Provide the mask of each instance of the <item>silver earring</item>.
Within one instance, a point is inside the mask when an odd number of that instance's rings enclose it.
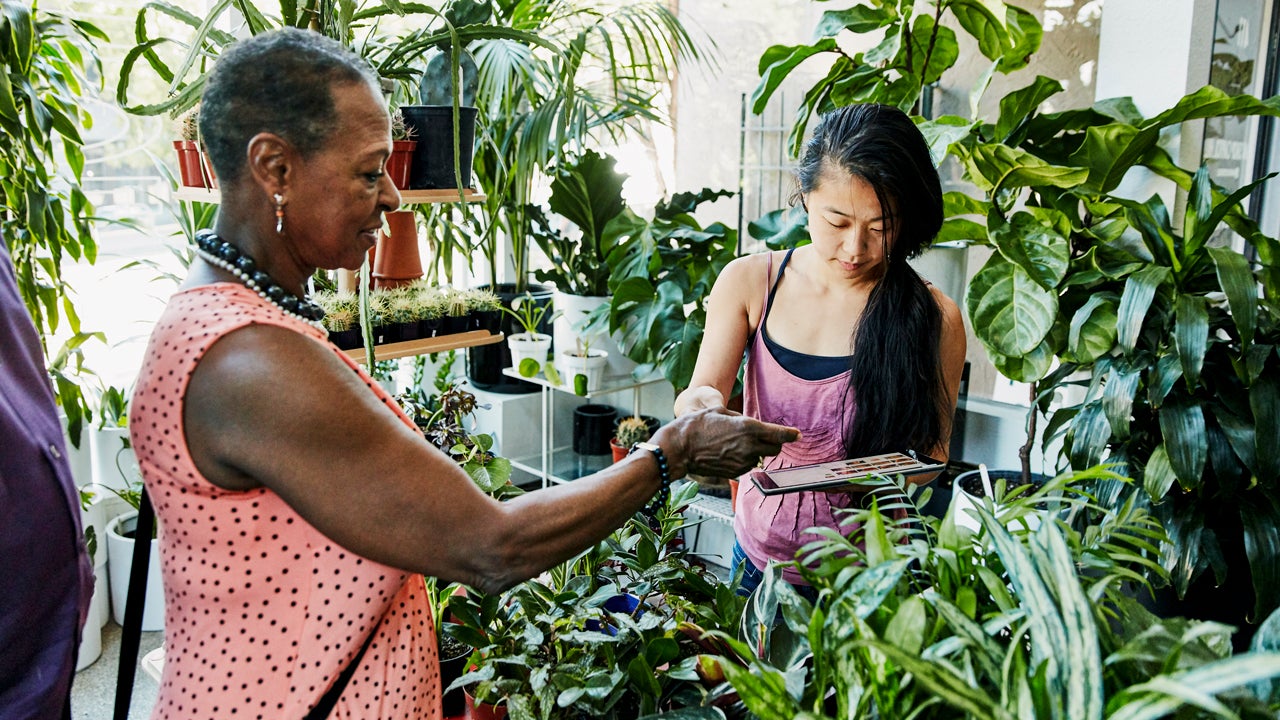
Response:
[[[276,204],[275,208],[276,222],[276,234],[282,234],[284,217],[284,199],[282,195],[277,193],[273,196]]]

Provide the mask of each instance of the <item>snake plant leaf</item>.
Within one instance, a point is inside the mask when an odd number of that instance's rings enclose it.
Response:
[[[1274,478],[1280,475],[1280,452],[1276,452],[1280,445],[1280,379],[1271,374],[1261,377],[1249,390],[1249,404],[1253,415],[1257,466],[1256,472],[1259,477]]]
[[[994,139],[1002,142],[1007,141],[1026,121],[1028,117],[1048,98],[1062,91],[1063,87],[1057,80],[1038,75],[1031,84],[1007,95],[1000,100],[1000,115],[995,127]]]
[[[1133,352],[1149,308],[1157,290],[1170,279],[1170,269],[1162,266],[1150,266],[1129,276],[1125,284],[1117,315],[1117,337],[1120,347],[1127,353]]]
[[[1161,443],[1151,454],[1147,461],[1142,479],[1143,487],[1153,503],[1157,503],[1164,499],[1176,478],[1168,457],[1165,445]]]
[[[1117,298],[1111,293],[1099,293],[1091,296],[1071,318],[1067,347],[1074,362],[1085,363],[1094,361],[1106,354],[1114,347],[1117,333]]]
[[[770,98],[782,81],[802,62],[815,55],[827,52],[838,52],[838,46],[833,38],[824,38],[812,45],[785,46],[781,45],[770,46],[762,55],[757,68],[762,79],[751,95],[752,112],[759,115],[763,112]]]
[[[1201,295],[1180,294],[1176,300],[1174,342],[1188,390],[1192,391],[1198,386],[1208,341],[1209,323],[1206,299]]]
[[[1239,253],[1225,247],[1214,247],[1209,249],[1209,253],[1215,265],[1218,280],[1227,298],[1233,320],[1246,348],[1252,343],[1257,323],[1257,283],[1246,259]]]
[[[1202,408],[1180,395],[1170,395],[1158,412],[1160,429],[1171,465],[1183,489],[1189,490],[1199,486],[1204,473],[1207,454],[1205,443],[1206,426]]]
[[[1070,423],[1071,442],[1069,456],[1073,467],[1090,467],[1099,463],[1111,437],[1111,428],[1100,402],[1095,401],[1084,405]]]
[[[993,210],[988,216],[987,226],[991,239],[1004,257],[1019,266],[1034,280],[1045,289],[1052,291],[1061,283],[1068,267],[1069,253],[1069,242],[1058,230],[1027,212],[1017,212],[1006,222]]]
[[[1119,364],[1113,364],[1109,371],[1103,394],[1102,404],[1105,415],[1111,427],[1113,437],[1119,440],[1128,440],[1130,423],[1135,398],[1141,376],[1141,367],[1125,367]]]
[[[879,8],[867,5],[859,5],[845,10],[824,12],[814,32],[814,39],[833,38],[845,30],[855,33],[871,32],[898,19],[898,14],[894,5],[885,5]]]
[[[1240,503],[1240,514],[1245,550],[1249,563],[1255,598],[1255,605],[1250,620],[1255,622],[1270,615],[1280,604],[1280,568],[1275,560],[1276,547],[1280,547],[1280,506],[1268,492],[1253,493],[1250,501]]]
[[[1050,330],[1058,309],[1058,300],[1055,294],[1045,289],[1019,266],[998,255],[994,255],[974,277],[966,294],[966,303],[972,324],[978,337],[999,354],[1012,357],[1026,355],[1038,347]]]

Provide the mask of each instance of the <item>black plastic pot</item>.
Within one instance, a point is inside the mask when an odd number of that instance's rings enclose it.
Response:
[[[574,452],[585,455],[611,455],[609,441],[613,435],[615,422],[617,417],[617,410],[612,406],[600,404],[585,404],[574,408],[572,444]]]
[[[466,671],[466,665],[472,651],[470,647],[462,646],[456,649],[455,654],[450,655],[449,651],[452,646],[441,643],[439,657],[442,691]],[[460,717],[465,713],[465,700],[463,688],[459,688],[442,694],[443,717],[447,718]]]
[[[509,347],[506,341],[467,349],[467,377],[471,384],[478,389],[505,394],[526,393],[538,390],[538,385],[504,375],[502,370],[510,366],[512,361]],[[486,314],[491,326],[483,328],[491,332],[500,331],[507,336],[523,331],[512,317],[502,312],[496,315]],[[551,303],[553,290],[550,286],[533,284],[528,286],[528,291],[537,305],[544,306]],[[500,283],[493,289],[505,307],[510,308],[512,301],[524,294],[515,292],[514,283]],[[550,334],[550,323],[545,322],[539,324],[539,331]],[[490,289],[487,284],[480,289]],[[605,453],[609,452],[606,446]]]
[[[452,106],[405,105],[400,107],[407,128],[413,128],[413,138],[418,141],[411,161],[409,189],[444,189],[455,188],[457,183],[454,170],[454,143]],[[464,187],[472,187],[471,177],[477,107],[460,107],[459,112],[459,164]]]

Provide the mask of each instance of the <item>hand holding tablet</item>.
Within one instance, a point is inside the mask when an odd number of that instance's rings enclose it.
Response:
[[[944,463],[922,455],[897,453],[877,455],[773,470],[754,469],[750,473],[751,481],[766,495],[803,491],[813,491],[840,488],[852,490],[869,490],[871,486],[857,487],[859,481],[883,477],[889,478],[901,475],[908,481],[913,477],[934,474],[944,469]]]

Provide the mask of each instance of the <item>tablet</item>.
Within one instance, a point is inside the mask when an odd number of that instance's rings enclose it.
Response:
[[[787,468],[768,471],[761,469],[752,470],[750,476],[753,483],[766,495],[803,491],[822,490],[855,485],[860,481],[894,477],[901,475],[908,481],[914,477],[936,473],[944,469],[945,464],[937,460],[918,454],[889,453],[885,454]],[[866,487],[850,489],[871,489]]]

